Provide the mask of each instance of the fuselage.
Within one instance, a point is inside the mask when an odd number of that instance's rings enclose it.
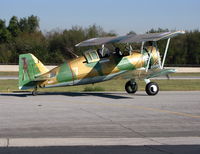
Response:
[[[99,58],[99,57],[95,55],[94,56],[95,52],[90,55],[92,55],[94,59],[89,60],[88,62],[87,55],[83,56],[77,58],[64,63],[50,71],[51,72],[47,75],[49,79],[45,81],[40,83],[39,87],[48,87],[65,86],[76,85],[87,84],[105,81],[113,78],[114,77],[124,73],[128,71],[141,69],[145,69],[147,67],[148,63],[148,59],[151,58],[149,66],[151,66],[149,68],[157,67],[160,58],[159,54],[154,47],[152,47],[150,52],[146,51],[142,52],[142,53],[138,50],[132,51],[130,55],[124,56],[119,56],[115,54],[111,54],[110,56],[103,58]]]

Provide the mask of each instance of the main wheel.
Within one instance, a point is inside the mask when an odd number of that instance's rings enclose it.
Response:
[[[138,86],[136,82],[132,81],[128,81],[125,85],[125,89],[127,93],[132,93],[133,94],[138,90]]]
[[[149,82],[146,86],[146,93],[149,95],[156,95],[159,91],[159,87],[157,83],[153,82]]]

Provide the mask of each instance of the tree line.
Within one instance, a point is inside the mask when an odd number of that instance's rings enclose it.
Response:
[[[94,24],[86,28],[79,26],[73,26],[69,29],[60,30],[56,30],[44,33],[43,34],[39,28],[39,17],[32,15],[28,17],[20,18],[20,19],[15,16],[11,17],[7,25],[5,20],[0,19],[0,63],[3,64],[18,63],[18,58],[19,54],[28,53],[32,53],[37,57],[43,62],[47,64],[57,64],[61,63],[66,60],[70,59],[74,57],[74,53],[81,56],[83,52],[89,48],[87,47],[83,47],[79,48],[75,47],[75,44],[87,39],[95,37],[112,36],[118,35],[114,32],[105,32],[102,27]],[[169,50],[166,61],[166,64],[199,65],[200,63],[200,34],[199,30],[192,30],[190,31],[186,31],[186,34],[178,36],[172,39],[169,48]],[[164,52],[166,41],[159,41],[158,44],[161,54]],[[160,28],[156,29],[152,29],[146,32],[149,33],[169,31],[168,29],[163,29]],[[135,33],[133,30],[126,34],[131,34]],[[97,48],[96,46],[91,48]]]

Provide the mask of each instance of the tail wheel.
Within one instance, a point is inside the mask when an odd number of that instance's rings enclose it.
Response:
[[[38,92],[36,91],[32,91],[32,94],[33,96],[37,96]]]
[[[159,87],[157,83],[153,82],[149,82],[146,86],[146,93],[149,95],[156,95],[159,91]]]
[[[36,86],[32,92],[32,95],[35,96],[38,94],[37,89],[37,88]]]
[[[138,86],[136,82],[132,81],[128,81],[125,85],[125,89],[127,93],[132,93],[133,94],[138,90]]]

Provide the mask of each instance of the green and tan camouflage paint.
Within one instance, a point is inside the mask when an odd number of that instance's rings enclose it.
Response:
[[[101,59],[88,63],[85,57],[83,56],[77,58],[66,62],[59,66],[49,71],[46,68],[38,59],[31,54],[24,54],[20,55],[19,60],[19,89],[26,89],[33,88],[37,86],[42,88],[46,87],[65,86],[72,85],[87,84],[92,83],[99,82],[111,79],[116,76],[125,72],[135,70],[146,67],[149,54],[146,52],[141,53],[138,50],[132,51],[129,56],[120,57],[115,54],[111,54],[109,57]],[[152,54],[150,63],[151,66],[158,65],[158,59],[160,58],[156,51],[155,47],[147,47],[148,51]]]

